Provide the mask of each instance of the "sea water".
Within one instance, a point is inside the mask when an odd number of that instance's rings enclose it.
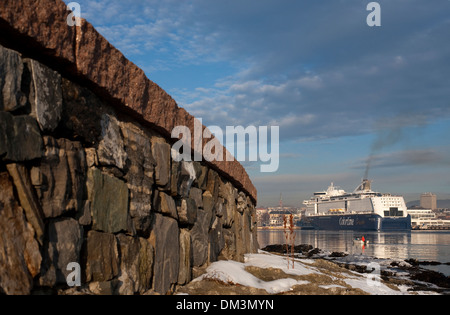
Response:
[[[420,266],[422,267],[441,272],[450,277],[450,266],[444,263],[450,263],[450,231],[414,231],[402,232],[394,231],[390,232],[332,231],[308,230],[295,230],[295,244],[308,244],[326,251],[335,252],[345,252],[351,254],[360,254],[372,257],[403,260],[412,258],[421,261],[435,261],[443,264],[434,266]],[[285,233],[281,230],[261,230],[257,232],[260,249],[271,244],[285,244]],[[354,244],[353,240],[364,236],[369,241],[369,245]]]

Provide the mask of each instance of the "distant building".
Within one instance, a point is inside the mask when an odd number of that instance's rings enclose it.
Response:
[[[267,209],[263,208],[258,208],[256,209],[257,221],[257,225],[258,227],[262,227],[269,226],[270,222],[270,219],[269,212]]]
[[[425,193],[421,195],[420,200],[420,206],[425,209],[437,210],[437,197],[435,194],[431,193]]]
[[[292,212],[286,209],[282,209],[278,210],[273,210],[269,211],[270,221],[270,226],[283,226],[284,224],[284,217],[288,218],[288,217]]]
[[[450,220],[441,219],[437,218],[436,214],[430,209],[408,209],[408,213],[411,217],[411,223],[413,229],[433,229],[437,228],[450,229]]]
[[[284,217],[286,217],[287,222],[289,226],[289,217],[292,213],[293,217],[294,225],[300,220],[300,215],[298,209],[289,207],[271,207],[267,208],[256,208],[257,222],[257,227],[284,227]]]

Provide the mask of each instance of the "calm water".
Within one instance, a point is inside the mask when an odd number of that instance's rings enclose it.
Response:
[[[412,258],[422,260],[437,261],[443,263],[450,262],[450,231],[422,231],[400,232],[369,232],[347,231],[329,231],[297,230],[296,235],[295,244],[309,244],[313,246],[324,250],[342,252],[347,252],[351,254],[361,254],[380,258],[405,259]],[[260,249],[270,244],[283,244],[285,240],[283,231],[267,230],[258,231],[258,238]],[[450,266],[446,265],[440,265],[438,266],[426,266],[426,268],[432,269],[450,276]],[[352,239],[363,236],[370,242],[364,249],[361,245],[355,246]]]

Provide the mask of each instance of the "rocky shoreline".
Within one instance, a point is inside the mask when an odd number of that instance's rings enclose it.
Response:
[[[391,259],[381,259],[360,255],[350,255],[344,252],[327,252],[307,244],[303,244],[294,246],[294,258],[322,259],[332,262],[340,267],[363,274],[368,274],[373,272],[373,268],[368,268],[369,264],[374,262],[380,266],[380,277],[384,282],[396,285],[405,285],[409,287],[408,291],[433,292],[441,294],[450,295],[450,277],[446,276],[443,273],[420,267],[430,265],[439,265],[443,264],[450,265],[450,262],[442,263],[434,261],[420,261],[416,259],[399,260]],[[292,252],[290,246],[279,244],[265,246],[261,251],[285,255]]]

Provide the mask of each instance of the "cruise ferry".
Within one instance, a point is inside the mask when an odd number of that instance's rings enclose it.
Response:
[[[398,230],[411,230],[411,218],[407,211],[407,208],[403,197],[386,193],[381,193],[372,191],[371,186],[372,182],[365,178],[360,185],[351,193],[348,193],[331,184],[326,191],[316,192],[310,199],[303,202],[306,207],[306,211],[300,224],[304,228],[311,228],[323,230],[370,230],[375,231]]]

